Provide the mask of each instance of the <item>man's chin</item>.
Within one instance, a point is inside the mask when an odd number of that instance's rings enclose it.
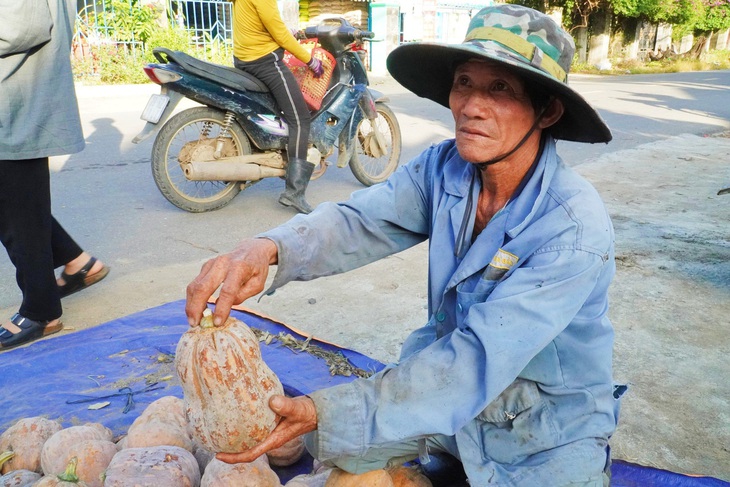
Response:
[[[474,164],[478,164],[490,159],[489,158],[491,153],[486,151],[472,150],[462,150],[457,148],[457,149],[462,160],[469,163]]]

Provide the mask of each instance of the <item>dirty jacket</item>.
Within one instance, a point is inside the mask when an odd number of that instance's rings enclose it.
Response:
[[[299,216],[262,236],[273,239],[279,248],[279,264],[272,289],[292,280],[305,280],[354,269],[429,239],[429,322],[406,339],[399,363],[371,377],[311,394],[318,413],[317,441],[320,451],[313,453],[320,459],[364,455],[370,448],[439,434],[455,436],[459,456],[472,485],[557,486],[599,477],[606,461],[606,444],[616,425],[616,411],[612,391],[612,327],[607,316],[607,290],[615,271],[613,230],[607,211],[594,188],[558,159],[553,139],[547,138],[541,157],[517,194],[471,243],[476,204],[469,209],[469,192],[476,203],[481,184],[475,167],[459,158],[453,139],[431,148],[393,174],[387,182],[355,193],[345,204],[322,204],[310,216]],[[464,233],[461,253],[454,252],[460,233]]]
[[[24,0],[0,2],[0,99],[0,160],[21,160],[75,153],[83,149],[84,143],[70,61],[70,52],[76,8],[76,0]]]

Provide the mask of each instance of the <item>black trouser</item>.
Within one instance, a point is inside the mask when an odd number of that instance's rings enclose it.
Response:
[[[254,61],[244,62],[234,57],[234,66],[253,75],[267,85],[284,115],[288,128],[289,133],[287,151],[289,159],[295,158],[306,159],[307,150],[311,119],[310,113],[298,84],[293,74],[283,62],[284,49],[278,49]]]
[[[18,313],[27,318],[36,321],[48,321],[61,317],[62,307],[54,270],[79,256],[83,251],[51,214],[50,176],[47,158],[27,160],[0,160],[0,239],[16,269],[16,280],[23,296],[23,301]]]

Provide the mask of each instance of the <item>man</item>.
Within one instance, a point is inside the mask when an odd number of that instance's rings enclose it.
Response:
[[[555,138],[585,142],[609,142],[611,133],[594,109],[566,83],[574,48],[572,38],[544,14],[517,5],[499,5],[482,9],[471,21],[465,42],[459,45],[411,44],[398,47],[388,58],[389,72],[409,90],[451,108],[455,121],[455,138],[430,148],[396,172],[387,182],[353,194],[347,203],[321,205],[316,211],[240,244],[233,252],[209,261],[188,288],[187,313],[192,326],[198,322],[209,297],[221,286],[214,316],[219,324],[233,305],[263,291],[269,264],[279,265],[271,290],[293,280],[307,280],[356,268],[429,239],[429,323],[412,333],[403,345],[400,361],[372,377],[296,398],[274,397],[269,404],[283,419],[268,439],[245,453],[218,455],[227,462],[248,461],[304,432],[309,451],[316,459],[357,474],[419,458],[427,468],[430,453],[447,453],[461,461],[471,486],[602,486],[607,481],[608,441],[616,426],[617,412],[612,383],[613,329],[607,317],[607,290],[615,272],[613,227],[596,190],[559,160]]]

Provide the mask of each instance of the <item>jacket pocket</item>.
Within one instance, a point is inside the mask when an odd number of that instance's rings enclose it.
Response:
[[[479,423],[479,433],[482,444],[482,454],[485,460],[490,460],[504,464],[514,464],[531,455],[557,446],[557,438],[550,411],[535,382],[518,378],[481,412],[476,418]]]

